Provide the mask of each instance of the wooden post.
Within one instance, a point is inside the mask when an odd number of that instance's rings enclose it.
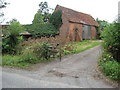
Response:
[[[59,55],[60,61],[61,63],[61,47],[60,45],[60,50]]]

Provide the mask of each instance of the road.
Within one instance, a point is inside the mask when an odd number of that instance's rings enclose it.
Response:
[[[63,57],[61,63],[59,60],[55,60],[51,62],[44,64],[37,64],[32,67],[27,69],[11,68],[2,68],[2,87],[5,88],[113,88],[113,86],[107,82],[100,76],[98,71],[97,69],[97,65],[98,59],[101,54],[101,47],[99,46],[97,46],[91,49],[90,49],[78,54],[70,55]]]

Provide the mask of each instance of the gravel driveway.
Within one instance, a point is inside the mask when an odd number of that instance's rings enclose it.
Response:
[[[59,60],[55,60],[51,62],[47,63],[37,64],[33,66],[30,68],[25,69],[13,68],[3,68],[2,72],[2,80],[3,78],[2,86],[5,88],[26,88],[30,88],[34,87],[39,88],[76,88],[113,88],[113,86],[104,80],[99,73],[96,68],[97,68],[97,65],[98,59],[101,54],[101,47],[99,46],[97,46],[91,49],[90,49],[78,54],[70,55],[63,57],[61,63]]]

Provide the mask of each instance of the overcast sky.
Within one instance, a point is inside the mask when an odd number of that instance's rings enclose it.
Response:
[[[113,22],[117,17],[118,11],[118,3],[120,0],[5,0],[11,4],[5,9],[4,9],[6,21],[8,21],[12,19],[12,18],[16,18],[21,24],[31,24],[35,14],[39,8],[39,3],[43,1],[47,1],[49,6],[52,8],[55,8],[57,4],[65,7],[70,8],[77,11],[85,13],[92,15],[95,19],[98,18],[102,20],[105,20],[109,22]]]

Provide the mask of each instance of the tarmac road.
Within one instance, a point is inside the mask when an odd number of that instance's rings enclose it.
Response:
[[[114,88],[114,87],[103,79],[99,74],[97,70],[97,65],[98,59],[101,54],[101,47],[99,46],[97,46],[93,48],[85,51],[81,53],[67,56],[63,57],[61,63],[59,60],[55,60],[52,62],[51,62],[44,64],[39,64],[35,65],[31,68],[24,70],[26,69],[6,68],[2,68],[2,87],[5,88]]]

